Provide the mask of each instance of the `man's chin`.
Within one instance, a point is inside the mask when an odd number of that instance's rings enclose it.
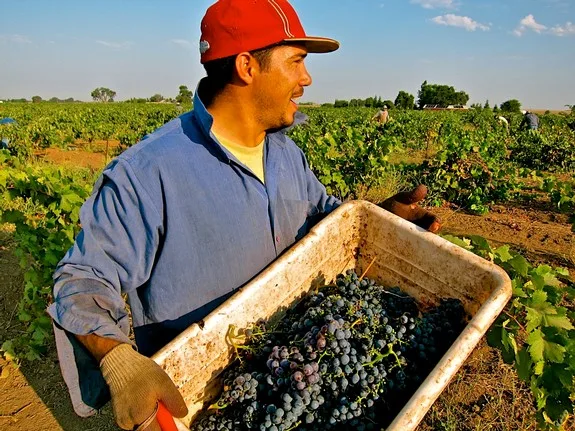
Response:
[[[278,120],[278,125],[267,130],[268,133],[272,133],[276,131],[282,130],[290,127],[294,125],[296,118],[296,113],[290,115],[289,114],[287,115],[279,121]]]

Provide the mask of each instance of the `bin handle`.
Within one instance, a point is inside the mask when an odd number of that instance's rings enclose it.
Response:
[[[159,424],[162,431],[189,431],[189,428],[184,425],[181,421],[173,417],[169,411],[162,402],[158,402],[158,408],[156,418]]]

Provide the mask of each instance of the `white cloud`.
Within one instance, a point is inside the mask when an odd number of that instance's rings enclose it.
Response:
[[[454,9],[458,6],[455,0],[411,0],[411,3],[420,5],[424,8],[429,9],[439,9],[437,8],[446,9]]]
[[[96,43],[115,49],[126,49],[133,45],[133,42],[126,41],[122,42],[110,42],[101,40],[97,40]]]
[[[26,44],[30,44],[32,43],[30,39],[26,36],[20,35],[21,34],[16,34],[4,35],[0,34],[0,43],[9,43]]]
[[[575,24],[571,23],[572,22],[568,22],[563,26],[557,25],[551,28],[550,31],[553,34],[557,36],[575,35]]]
[[[463,28],[469,31],[481,30],[486,31],[491,28],[487,25],[482,24],[466,16],[460,16],[452,14],[448,14],[434,17],[431,21],[437,24],[441,25],[458,27]]]
[[[191,49],[193,46],[193,45],[190,41],[183,39],[171,39],[170,42],[181,46],[185,48]]]
[[[541,33],[548,28],[544,25],[540,24],[536,22],[533,15],[529,14],[521,20],[519,26],[512,32],[517,36],[522,36],[527,30],[531,30],[537,33]]]

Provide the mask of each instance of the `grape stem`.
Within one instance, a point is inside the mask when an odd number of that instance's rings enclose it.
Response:
[[[527,332],[525,327],[520,323],[514,315],[507,313],[509,312],[504,311],[503,313],[509,317],[509,318],[513,319],[524,332]]]
[[[240,345],[234,340],[245,341],[245,336],[240,336],[235,334],[235,325],[230,325],[227,336],[236,356],[239,360],[241,364],[243,364],[243,360],[240,354],[239,355],[239,350],[244,350],[253,351],[250,347]]]
[[[401,295],[393,293],[387,290],[383,289],[382,292],[383,293],[400,298],[406,298],[409,296],[405,295]]]
[[[322,352],[318,360],[317,361],[318,365],[320,363],[323,357],[329,354],[327,350],[323,351],[325,352]]]
[[[359,279],[359,281],[361,281],[367,273],[375,261],[376,260],[376,256],[375,255],[371,262],[363,273]]]
[[[296,423],[291,427],[286,430],[287,431],[291,431],[296,429],[301,423],[301,421],[299,421]]]
[[[340,272],[341,273],[343,273],[348,266],[350,262],[354,257],[353,255],[351,256],[350,256],[346,263]]]
[[[396,361],[398,366],[401,367],[401,363],[396,353],[394,352],[392,343],[388,343],[390,344],[387,344],[388,350],[386,353],[382,353],[378,351],[374,352],[376,353],[376,357],[370,362],[363,364],[364,368],[367,367],[372,367],[376,364],[380,362],[385,358],[391,355],[393,355]]]
[[[227,404],[219,405],[217,401],[216,403],[214,403],[208,407],[208,410],[222,410],[228,407],[230,405],[226,403]]]

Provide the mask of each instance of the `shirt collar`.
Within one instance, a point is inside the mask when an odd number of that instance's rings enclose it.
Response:
[[[193,107],[193,113],[199,122],[202,128],[206,135],[210,136],[211,128],[213,124],[213,117],[208,111],[200,97],[199,94],[203,79],[197,84],[196,90],[194,94]]]

